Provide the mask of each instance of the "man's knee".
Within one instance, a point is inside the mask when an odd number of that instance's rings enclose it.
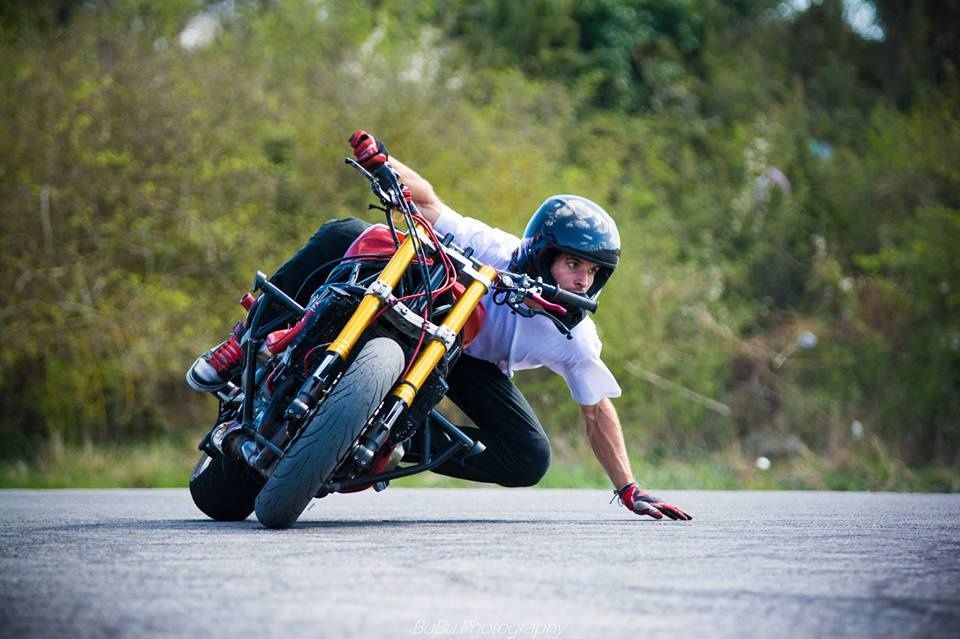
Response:
[[[338,246],[344,244],[348,245],[367,228],[370,224],[355,217],[347,217],[327,221],[321,224],[309,240],[309,244],[317,244],[326,245],[333,244]]]
[[[520,462],[506,482],[500,482],[502,486],[515,487],[523,487],[534,486],[541,480],[548,470],[551,460],[551,451],[549,442],[546,436],[533,441],[520,458]]]

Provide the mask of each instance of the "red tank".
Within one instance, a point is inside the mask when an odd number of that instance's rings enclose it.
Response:
[[[353,242],[345,253],[345,257],[352,257],[376,255],[392,256],[396,249],[396,244],[391,236],[390,229],[384,224],[377,224],[369,227]],[[485,309],[481,301],[472,313],[463,329],[463,348],[465,349],[476,336],[481,328],[485,319]],[[453,291],[454,297],[459,298],[465,290],[465,286],[458,281],[454,284]],[[397,231],[398,241],[402,243],[406,234]],[[428,260],[428,264],[432,264],[432,260]]]

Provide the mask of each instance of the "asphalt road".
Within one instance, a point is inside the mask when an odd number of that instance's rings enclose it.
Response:
[[[214,523],[195,510],[186,490],[48,491],[0,491],[0,636],[7,637],[513,637],[886,637],[960,637],[960,495],[769,492],[659,492],[696,516],[690,523],[643,520],[608,502],[608,492],[511,489],[441,490],[392,488],[380,494],[369,492],[315,500],[296,527],[282,532],[263,529],[253,518],[240,524]]]

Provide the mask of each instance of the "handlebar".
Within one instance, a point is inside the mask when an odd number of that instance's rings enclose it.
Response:
[[[594,300],[563,289],[555,285],[545,283],[540,279],[535,280],[527,275],[499,271],[499,282],[495,285],[494,304],[506,304],[516,313],[526,317],[541,315],[551,320],[558,330],[568,338],[572,340],[571,326],[564,322],[564,316],[567,316],[571,308],[595,312],[598,304]],[[524,303],[525,299],[534,302],[533,306]]]
[[[534,280],[527,275],[501,271],[500,276],[502,284],[506,285],[505,288],[515,291],[517,303],[523,298],[529,298],[546,307],[560,305],[564,308],[556,308],[548,309],[554,312],[566,313],[569,308],[582,309],[591,312],[595,312],[598,305],[595,300],[544,282],[540,279]]]
[[[403,194],[400,190],[396,174],[386,162],[372,173],[368,171],[352,158],[345,158],[344,162],[352,167],[364,176],[370,184],[371,190],[384,206],[391,208],[399,208],[403,199]]]
[[[562,315],[572,308],[595,312],[598,305],[596,301],[587,297],[568,291],[557,286],[545,283],[541,280],[532,280],[529,276],[501,271],[501,277],[504,283],[514,290],[514,304],[520,304],[524,298],[529,298],[551,312]],[[416,213],[416,207],[405,192],[394,171],[387,161],[371,173],[352,158],[345,158],[345,162],[362,174],[369,182],[373,192],[386,208],[400,210],[406,213]],[[476,266],[480,264],[465,254],[463,255]]]
[[[563,289],[557,286],[545,284],[541,284],[544,298],[557,303],[568,308],[572,307],[585,310],[591,312],[595,312],[598,305],[596,301],[578,294]]]

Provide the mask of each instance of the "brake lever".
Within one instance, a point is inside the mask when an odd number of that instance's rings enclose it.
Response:
[[[383,189],[377,177],[367,170],[355,160],[349,157],[344,159],[344,162],[354,168],[370,182],[371,189],[376,197],[386,206],[392,209],[397,208],[397,204],[391,196],[391,194]]]
[[[377,184],[375,176],[371,173],[365,169],[365,168],[352,158],[347,157],[343,159],[345,163],[351,166],[359,172],[372,184]]]
[[[525,305],[523,301],[524,297],[518,292],[512,289],[500,289],[494,296],[493,300],[495,304],[506,305],[514,312],[524,317],[533,317],[535,313],[533,309]]]
[[[547,300],[541,294],[542,279],[533,280],[529,276],[509,273],[507,272],[501,272],[500,277],[507,286],[519,288],[524,290],[523,295],[524,299],[528,298],[549,311],[563,315],[567,314],[568,310],[563,306]],[[520,282],[515,282],[516,278]]]
[[[563,315],[567,314],[568,310],[564,307],[546,300],[540,294],[532,292],[528,292],[527,297],[549,311]]]
[[[542,298],[538,299],[541,296],[528,292],[524,296],[514,290],[502,291],[502,301],[498,301],[495,294],[493,303],[504,304],[511,308],[512,311],[524,317],[528,318],[538,315],[544,316],[550,320],[558,330],[562,334],[568,339],[573,339],[570,329],[557,318],[544,310],[531,308],[523,303],[524,298],[529,296],[539,303]],[[545,307],[555,307],[564,314],[568,311],[562,307],[543,300]]]

